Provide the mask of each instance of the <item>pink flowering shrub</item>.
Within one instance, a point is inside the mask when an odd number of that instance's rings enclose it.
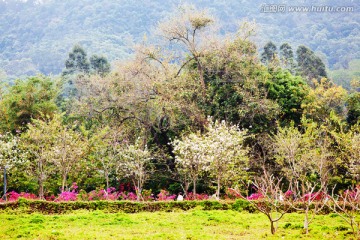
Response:
[[[12,191],[6,194],[8,202],[9,201],[17,201],[21,196],[21,198],[32,199],[37,199],[37,196],[35,194],[29,193],[23,193],[25,192],[18,193],[14,191]]]
[[[157,196],[157,200],[162,201],[171,201],[175,200],[176,196],[175,194],[171,195],[170,195],[168,191],[164,190],[161,190],[159,194]]]
[[[129,200],[133,201],[137,200],[137,195],[133,192],[127,192],[129,193],[124,192],[120,192],[119,195],[119,200]]]
[[[251,195],[247,197],[247,200],[259,200],[265,197],[263,195],[262,193],[255,193],[251,194]]]
[[[59,196],[54,201],[58,202],[61,201],[76,201],[77,199],[77,195],[78,195],[77,191],[78,187],[75,181],[70,188],[69,191],[65,191],[61,192]]]
[[[89,201],[96,200],[106,200],[107,198],[107,191],[106,191],[103,189],[99,190],[94,190],[88,193],[88,199]]]
[[[343,195],[345,196],[343,197],[347,196],[347,198],[351,201],[360,201],[360,185],[357,185],[355,189],[351,190],[346,190]]]
[[[54,201],[56,202],[65,201],[76,201],[77,199],[77,194],[78,193],[69,191],[65,191],[61,193],[60,194]]]
[[[193,193],[191,192],[190,192],[186,194],[185,200],[205,200],[209,199],[209,196],[208,195],[203,193],[204,194],[196,194],[196,199]]]

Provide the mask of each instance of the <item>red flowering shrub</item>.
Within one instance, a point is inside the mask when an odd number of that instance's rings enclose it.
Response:
[[[320,201],[325,199],[330,196],[327,195],[329,194],[327,194],[323,192],[315,192],[313,193],[309,193],[304,195],[301,199],[303,201],[309,201],[307,200],[316,201]]]
[[[244,197],[239,193],[240,192],[236,190],[231,188],[227,188],[225,192],[226,192],[226,198],[231,199],[244,199]]]

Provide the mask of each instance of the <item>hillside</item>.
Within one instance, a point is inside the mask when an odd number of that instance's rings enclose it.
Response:
[[[107,0],[92,1],[86,0],[69,0],[65,1],[53,0],[21,0],[2,0],[0,6],[0,76],[6,76],[11,78],[23,75],[32,75],[38,72],[58,74],[62,71],[66,57],[73,45],[79,43],[90,53],[104,54],[112,61],[116,59],[127,58],[131,53],[130,47],[133,42],[141,41],[145,34],[149,34],[152,28],[172,10],[177,6],[178,1],[145,0],[141,1]],[[354,59],[360,59],[359,43],[360,37],[360,30],[359,1],[345,0],[340,5],[354,7],[352,12],[289,12],[289,6],[339,6],[338,1],[334,0],[309,1],[305,0],[283,1],[288,9],[283,13],[271,13],[261,12],[264,1],[256,0],[252,1],[238,0],[220,1],[196,0],[191,2],[199,8],[207,8],[221,21],[224,31],[232,31],[236,30],[237,23],[245,19],[257,22],[257,35],[255,39],[260,49],[267,41],[272,40],[279,47],[281,43],[288,42],[295,48],[301,44],[307,45],[323,59],[329,69],[347,69],[350,61]]]

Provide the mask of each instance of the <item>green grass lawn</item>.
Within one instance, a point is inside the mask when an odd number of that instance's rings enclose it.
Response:
[[[133,214],[119,213],[107,213],[100,211],[75,211],[69,214],[57,215],[26,214],[13,211],[0,213],[0,239],[116,239],[231,239],[315,239],[351,239],[348,225],[338,216],[334,214],[317,216],[311,225],[309,236],[302,233],[303,215],[295,213],[286,215],[279,223],[276,235],[271,236],[269,223],[265,216],[259,213],[252,214],[247,212],[225,211],[206,211],[197,209],[188,211],[164,212],[145,212]]]

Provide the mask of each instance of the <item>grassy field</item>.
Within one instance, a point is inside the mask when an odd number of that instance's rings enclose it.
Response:
[[[271,236],[269,223],[265,216],[259,213],[254,214],[232,211],[205,211],[197,209],[197,210],[170,212],[156,212],[152,213],[144,212],[135,214],[117,213],[107,213],[100,211],[75,211],[69,214],[59,215],[26,214],[15,212],[0,212],[0,239],[107,239],[222,239],[346,239],[351,239],[350,229],[340,217],[334,214],[316,217],[310,227],[310,235],[304,235],[302,229],[303,215],[295,213],[286,215],[279,223],[276,235]]]

